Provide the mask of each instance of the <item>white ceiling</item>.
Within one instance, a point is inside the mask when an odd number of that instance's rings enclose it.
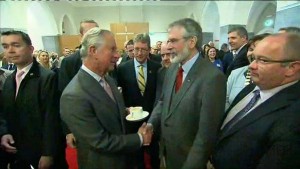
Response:
[[[172,1],[148,0],[88,0],[90,1],[82,0],[77,0],[75,1],[65,0],[69,3],[75,7],[86,7],[105,6],[182,6],[186,5],[189,1]]]

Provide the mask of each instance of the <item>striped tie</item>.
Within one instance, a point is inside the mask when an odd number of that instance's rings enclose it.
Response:
[[[244,74],[245,76],[245,86],[246,86],[252,83],[251,78],[251,73],[249,68]]]
[[[145,89],[145,81],[144,74],[143,65],[141,65],[139,66],[138,77],[138,85],[141,93],[143,96]]]

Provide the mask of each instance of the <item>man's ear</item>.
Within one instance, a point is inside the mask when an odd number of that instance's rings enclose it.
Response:
[[[196,36],[194,36],[190,38],[189,41],[189,46],[190,48],[194,48],[196,46],[197,40],[198,40]]]
[[[296,62],[292,62],[288,65],[288,69],[286,73],[285,72],[286,76],[291,77],[289,76],[294,76],[295,74],[300,73],[300,61],[294,61]]]
[[[96,54],[97,53],[97,49],[96,46],[92,45],[88,47],[88,55],[92,56]]]

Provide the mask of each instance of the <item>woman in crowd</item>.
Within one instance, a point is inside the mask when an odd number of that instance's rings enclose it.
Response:
[[[216,48],[214,47],[212,47],[208,49],[207,52],[207,56],[210,61],[220,70],[223,71],[223,65],[221,60],[216,58],[217,52]]]
[[[46,51],[41,51],[38,56],[39,62],[43,67],[49,69],[51,68],[50,64],[49,53]]]

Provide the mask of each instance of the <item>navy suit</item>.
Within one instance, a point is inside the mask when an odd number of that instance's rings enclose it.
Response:
[[[227,67],[226,74],[228,78],[231,73],[231,71],[244,66],[249,65],[249,62],[247,58],[247,52],[248,48],[246,44],[233,59],[233,60],[229,66]],[[224,69],[225,71],[225,66]]]
[[[300,130],[299,126],[300,122],[300,89],[300,82],[299,82],[282,90],[255,108],[246,116],[225,133],[220,131],[217,145],[212,157],[213,166],[217,169],[300,169],[300,143]],[[237,96],[234,100],[227,113],[241,100],[250,92],[254,89],[255,85],[252,84],[245,87]]]
[[[157,72],[161,65],[150,60],[147,60],[147,77],[145,90],[143,95],[142,95],[138,86],[134,63],[134,58],[122,64],[118,68],[118,84],[122,89],[123,96],[125,103],[125,107],[138,106],[142,106],[143,110],[147,111],[151,114],[154,104],[155,100],[156,88]],[[146,148],[146,152],[148,150],[151,157],[151,164],[154,169],[159,168],[158,149],[158,141],[152,141],[150,148]],[[143,122],[146,122],[150,116],[143,121],[139,122],[126,122],[126,126],[130,133],[136,133]],[[138,160],[138,167],[143,169],[143,163],[141,163],[143,156],[143,152],[139,152],[137,156],[142,159]]]

